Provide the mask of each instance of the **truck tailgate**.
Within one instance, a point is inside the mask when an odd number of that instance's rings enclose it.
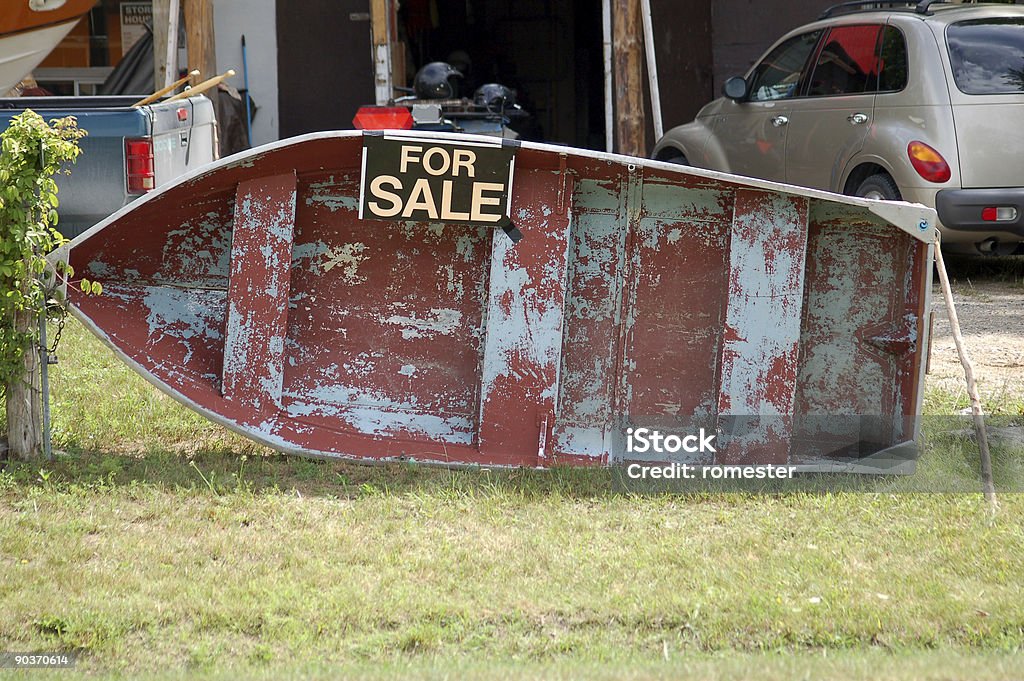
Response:
[[[156,187],[173,182],[183,174],[215,160],[215,119],[213,106],[209,99],[201,96],[170,102],[166,100],[138,108],[131,108],[137,96],[101,96],[97,97],[45,97],[0,99],[0,130],[6,129],[10,119],[30,108],[47,119],[73,115],[88,134],[80,143],[82,152],[70,175],[58,175],[60,230],[66,237],[74,237],[136,198],[141,193],[129,193],[126,181],[126,140],[144,140],[152,143],[152,176],[146,185]]]
[[[214,116],[212,103],[208,99],[196,97],[172,102],[159,102],[149,106],[149,114],[151,118],[154,153],[154,167],[156,186],[161,186],[200,166],[215,160],[214,145]]]

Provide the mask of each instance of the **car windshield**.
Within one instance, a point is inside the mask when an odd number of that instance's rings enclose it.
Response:
[[[965,21],[952,24],[947,31],[947,41],[954,79],[958,88],[966,94],[974,95],[1020,93],[1024,91],[1024,18],[994,18]]]

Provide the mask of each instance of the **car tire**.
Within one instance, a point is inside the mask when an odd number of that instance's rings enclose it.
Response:
[[[894,180],[887,173],[877,173],[866,178],[858,187],[854,196],[877,200],[895,201],[902,200],[900,191]]]
[[[687,166],[691,165],[690,164],[684,154],[679,153],[671,156],[668,156],[658,159],[664,162],[680,165]]]

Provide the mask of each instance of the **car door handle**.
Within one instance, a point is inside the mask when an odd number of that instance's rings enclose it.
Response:
[[[866,123],[869,119],[868,115],[861,113],[854,113],[847,117],[847,119],[851,124],[856,125],[860,125]]]
[[[772,125],[777,128],[786,126],[790,122],[787,116],[780,115],[771,119]]]

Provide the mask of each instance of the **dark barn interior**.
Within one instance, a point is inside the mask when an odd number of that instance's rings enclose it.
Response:
[[[395,34],[406,65],[405,72],[396,74],[396,85],[410,85],[417,68],[432,61],[450,61],[466,72],[461,94],[468,96],[482,83],[497,82],[517,90],[520,105],[534,117],[530,136],[545,141],[595,149],[605,147],[604,81],[602,3],[595,0],[403,0],[398,7]],[[751,0],[700,0],[682,3],[677,0],[651,0],[651,9],[665,128],[691,120],[699,108],[716,96],[724,78],[744,72],[772,42],[786,31],[817,16],[829,0],[795,0],[789,3],[756,3]],[[317,130],[348,128],[358,107],[374,102],[373,67],[369,32],[370,0],[308,0],[302,3],[277,2],[280,127],[281,138]],[[648,149],[654,140],[649,93],[644,93],[644,106],[648,114]]]

